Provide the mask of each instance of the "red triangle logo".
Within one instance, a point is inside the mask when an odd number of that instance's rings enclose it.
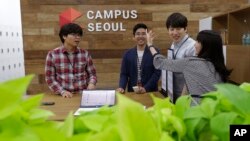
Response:
[[[78,11],[72,8],[70,8],[64,11],[59,14],[59,21],[60,27],[61,27],[66,24],[69,23],[73,22],[74,21],[80,17],[83,16],[81,15],[83,14]]]

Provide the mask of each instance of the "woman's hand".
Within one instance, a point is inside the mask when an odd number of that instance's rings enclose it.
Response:
[[[153,45],[153,41],[155,37],[155,35],[152,30],[148,31],[146,29],[147,43],[148,47],[149,46]]]
[[[154,49],[153,41],[156,36],[155,35],[152,31],[151,29],[149,32],[146,30],[147,41],[147,45],[152,55],[156,54],[157,52],[155,48]]]

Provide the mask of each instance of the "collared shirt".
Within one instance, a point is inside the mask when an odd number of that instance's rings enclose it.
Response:
[[[195,56],[195,48],[194,46],[196,41],[190,37],[188,36],[190,35],[185,35],[183,39],[178,43],[174,43],[171,45],[171,49],[175,50],[174,51],[175,60],[176,59],[178,59],[188,57]]]
[[[188,57],[195,56],[195,50],[194,43],[195,45],[195,40],[194,40],[187,35],[185,35],[183,39],[178,43],[173,43],[170,48],[174,50],[174,54],[175,58],[173,59],[179,59]],[[180,96],[183,90],[183,89],[185,82],[184,77],[182,73],[174,72],[173,75],[173,92],[176,98]]]
[[[84,89],[86,89],[89,83],[91,83],[96,84],[97,80],[96,74],[96,70],[94,64],[93,64],[91,56],[87,50],[82,49],[78,48],[72,53],[67,52],[67,50],[63,47],[65,46],[61,46],[48,52],[46,60],[45,69],[45,79],[49,87],[52,91],[56,93],[60,93],[65,90],[72,92],[80,92]]]

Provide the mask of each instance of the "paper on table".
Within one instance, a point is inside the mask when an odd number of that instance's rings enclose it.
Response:
[[[83,112],[87,112],[99,109],[99,107],[93,108],[87,107],[89,108],[79,108],[75,111],[74,115],[77,116],[81,114]],[[146,106],[143,106],[144,110],[146,110]]]
[[[111,106],[115,104],[115,90],[83,90],[82,95],[81,101],[80,108],[78,108],[74,114],[75,115],[80,115],[81,112],[86,112],[96,110],[100,108],[102,106],[106,105]]]
[[[96,110],[100,108],[78,108],[74,114],[75,115],[79,115],[83,112],[86,112]]]
[[[100,107],[106,105],[107,105],[111,106],[115,104],[115,90],[85,90],[82,92],[82,96],[81,103],[80,107]]]

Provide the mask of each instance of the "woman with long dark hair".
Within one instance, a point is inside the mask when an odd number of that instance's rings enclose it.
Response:
[[[197,41],[201,44],[202,48],[198,54],[196,53],[199,58],[203,58],[207,60],[208,61],[212,62],[215,68],[215,69],[220,75],[223,82],[227,82],[228,80],[229,74],[230,76],[231,71],[226,68],[224,61],[223,50],[222,46],[223,46],[221,37],[218,33],[211,30],[204,30],[199,33],[197,37]]]
[[[204,30],[199,32],[197,36],[197,41],[195,45],[196,52],[196,56],[176,60],[168,59],[164,56],[157,53],[153,45],[154,34],[151,30],[147,34],[147,39],[148,39],[147,43],[154,58],[154,65],[157,69],[166,70],[174,72],[179,72],[183,73],[186,83],[187,90],[190,95],[194,97],[199,97],[203,94],[207,92],[215,90],[214,84],[227,82],[229,78],[231,71],[227,69],[224,62],[223,49],[222,39],[219,33],[211,30]],[[198,101],[200,100],[195,99]]]

